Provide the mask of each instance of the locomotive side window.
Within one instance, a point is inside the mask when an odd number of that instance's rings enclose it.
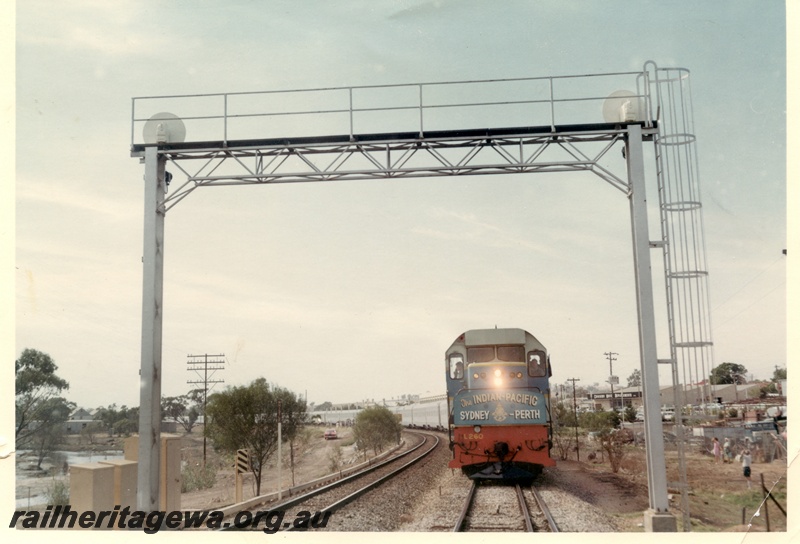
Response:
[[[467,359],[468,363],[480,363],[493,361],[495,357],[495,351],[494,346],[486,346],[482,347],[471,347],[467,349]]]
[[[547,368],[545,354],[543,351],[538,350],[535,350],[528,352],[527,357],[528,375],[532,377],[544,377],[547,373]]]
[[[457,353],[455,354],[451,354],[449,358],[449,370],[450,378],[459,380],[463,379],[464,375],[464,368],[463,355]]]
[[[504,362],[524,362],[524,346],[497,346],[497,359]]]

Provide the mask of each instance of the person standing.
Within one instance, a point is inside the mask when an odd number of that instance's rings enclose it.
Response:
[[[715,460],[715,464],[720,462],[721,454],[721,446],[717,437],[713,437],[712,447],[712,452],[714,456]]]
[[[741,458],[743,470],[743,474],[747,482],[748,488],[749,490],[751,487],[751,483],[750,479],[751,473],[751,464],[752,460],[750,450],[746,449],[742,452]]]
[[[723,453],[724,455],[723,460],[726,464],[732,462],[732,455],[730,439],[726,437],[723,446]]]

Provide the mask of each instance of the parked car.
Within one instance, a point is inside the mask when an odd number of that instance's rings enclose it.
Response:
[[[337,431],[334,429],[329,429],[324,432],[324,438],[325,440],[336,439],[338,438]]]

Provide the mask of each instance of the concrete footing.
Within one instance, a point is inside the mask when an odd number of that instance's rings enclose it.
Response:
[[[645,532],[677,532],[677,518],[673,515],[669,513],[662,513],[656,512],[651,509],[649,509],[644,512],[644,526]]]

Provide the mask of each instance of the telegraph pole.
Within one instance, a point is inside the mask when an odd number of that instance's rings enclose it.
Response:
[[[217,380],[211,379],[217,370],[224,370],[225,357],[224,354],[214,355],[205,354],[203,355],[186,355],[189,359],[187,363],[189,371],[193,371],[202,379],[194,380],[188,380],[187,384],[203,384],[203,467],[206,463],[206,415],[207,395],[210,383],[212,388],[218,383],[224,383],[224,380]],[[209,370],[211,370],[211,374],[209,377]]]
[[[571,378],[566,381],[572,381],[573,389],[573,409],[575,420],[575,432],[576,444],[577,460],[580,461],[579,445],[578,436],[578,422],[576,400],[576,395],[575,382],[581,380],[579,379]]]
[[[278,485],[278,500],[282,500],[282,478],[281,473],[282,457],[281,453],[282,431],[282,409],[281,400],[277,399],[277,422],[278,436],[277,440],[278,444],[277,461]]]
[[[611,388],[611,404],[612,410],[616,411],[614,392],[614,379],[612,362],[616,360],[615,356],[619,353],[611,352],[605,352],[604,355],[608,358],[610,371],[609,381]]]

